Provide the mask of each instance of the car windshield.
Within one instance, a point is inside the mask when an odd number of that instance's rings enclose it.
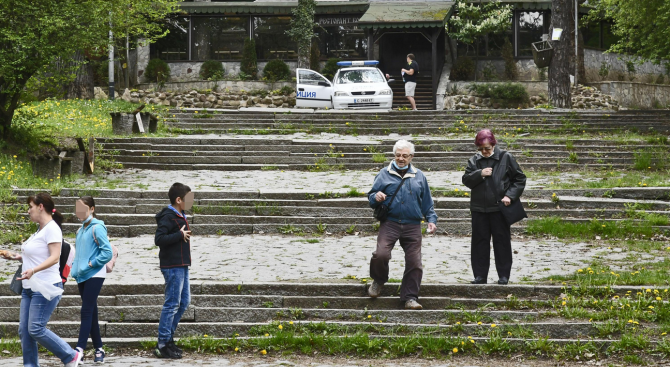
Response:
[[[376,69],[355,69],[353,70],[341,70],[336,81],[337,84],[343,84],[366,83],[380,83],[384,82],[384,79],[380,72]]]

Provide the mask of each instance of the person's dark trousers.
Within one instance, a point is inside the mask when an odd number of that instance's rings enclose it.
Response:
[[[182,267],[164,268],[160,269],[165,279],[165,301],[162,310],[159,322],[158,337],[158,348],[162,347],[172,340],[177,327],[180,320],[190,303],[189,269],[186,265]]]
[[[400,295],[400,299],[404,301],[411,299],[418,299],[419,291],[423,273],[421,253],[422,235],[420,224],[402,224],[388,220],[381,223],[379,230],[378,240],[376,250],[373,254],[370,264],[370,276],[379,283],[385,283],[388,281],[389,269],[389,262],[391,258],[391,252],[398,240],[405,253],[405,269],[401,286]]]
[[[483,213],[481,212],[472,212],[471,262],[474,276],[487,279],[490,265],[490,248],[491,238],[493,238],[493,245],[496,267],[499,278],[505,277],[509,279],[513,260],[512,255],[510,227],[500,212]]]
[[[97,300],[104,282],[105,278],[91,278],[78,284],[79,293],[82,300],[81,315],[81,322],[79,336],[77,346],[83,350],[86,350],[87,341],[90,334],[94,348],[97,349],[103,347],[100,331],[98,317],[98,311]]]

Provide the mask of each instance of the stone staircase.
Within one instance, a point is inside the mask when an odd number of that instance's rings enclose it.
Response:
[[[604,348],[618,340],[621,333],[600,328],[604,323],[577,316],[564,316],[560,313],[565,297],[573,292],[566,287],[547,285],[496,285],[422,284],[420,301],[425,309],[421,311],[404,310],[398,298],[398,284],[387,283],[380,298],[374,299],[367,297],[367,284],[254,283],[248,284],[220,283],[199,283],[194,280],[191,284],[192,301],[177,330],[177,337],[206,335],[210,338],[263,337],[267,333],[273,336],[283,332],[290,333],[329,327],[330,335],[343,336],[365,330],[371,338],[393,335],[398,337],[411,334],[444,338],[469,337],[477,342],[484,342],[491,337],[491,330],[499,331],[508,342],[524,342],[546,338],[557,344],[568,344],[584,339]],[[113,284],[104,286],[98,301],[102,338],[108,347],[140,347],[142,341],[155,341],[163,299],[163,284]],[[73,281],[66,283],[64,296],[47,327],[73,344],[78,336],[80,299]],[[0,338],[17,337],[20,297],[12,295],[6,286],[0,289]],[[585,297],[608,302],[607,298],[615,296],[625,297],[628,292],[639,292],[639,287],[614,287],[601,289],[604,297]]]
[[[232,192],[220,191],[197,191],[194,206],[190,212],[190,222],[193,232],[199,235],[237,235],[279,233],[284,234],[365,233],[376,233],[378,223],[372,216],[365,193],[355,192],[353,196],[346,192],[323,193],[313,192],[275,192],[253,191]],[[644,206],[646,213],[670,217],[670,196],[665,188],[621,188],[613,190],[556,190],[526,189],[522,201],[530,218],[559,217],[574,222],[584,222],[596,218],[606,223],[615,223],[628,217],[626,211],[635,205]],[[133,237],[141,235],[151,235],[155,233],[155,215],[168,203],[165,191],[105,190],[79,190],[63,189],[54,199],[56,205],[66,218],[63,228],[65,233],[74,233],[81,225],[74,213],[74,204],[81,195],[93,195],[96,200],[98,217],[106,223],[110,237]],[[469,235],[471,231],[468,191],[448,191],[436,189],[432,192],[438,217],[438,235]],[[25,198],[34,192],[25,190],[14,190],[19,203],[25,202]],[[519,235],[525,231],[525,221],[511,227]],[[3,204],[3,211],[10,207],[24,204]],[[558,203],[551,200],[554,193],[560,198]],[[26,223],[27,218],[23,210],[18,210]]]
[[[435,108],[432,98],[432,77],[427,77],[417,76],[417,84],[414,97],[416,104],[418,110],[434,110]],[[398,75],[390,77],[396,80],[396,82],[390,83],[393,93],[393,107],[395,108],[402,107],[411,108],[411,106],[405,95],[405,85],[402,81],[402,75]]]
[[[348,141],[288,139],[280,137],[262,138],[247,138],[185,137],[181,138],[131,138],[97,139],[103,146],[102,154],[127,168],[163,170],[227,170],[231,171],[269,169],[294,170],[327,170],[342,167],[354,170],[377,170],[388,165],[392,158],[393,141],[384,136],[382,141]],[[582,169],[586,167],[611,169],[632,168],[637,152],[649,152],[658,149],[659,145],[642,142],[622,144],[616,141],[593,139],[577,139],[562,142],[539,139],[520,139],[514,141],[499,143],[501,147],[511,152],[524,169],[553,170],[557,169],[566,170]],[[417,150],[413,163],[424,171],[462,170],[474,151],[471,139],[432,138],[426,139],[413,139]]]
[[[479,128],[489,128],[498,133],[508,132],[512,134],[535,133],[541,135],[549,135],[559,133],[581,134],[585,132],[592,133],[614,133],[627,131],[645,133],[670,133],[670,111],[624,111],[617,113],[593,112],[543,112],[539,110],[484,110],[462,111],[369,111],[362,113],[357,113],[334,111],[317,111],[313,113],[279,112],[275,113],[216,110],[190,110],[174,110],[167,114],[165,121],[166,126],[178,132],[190,134],[221,134],[234,133],[246,135],[309,133],[334,133],[352,135],[387,135],[391,133],[406,134],[428,134],[440,136],[449,133],[475,131]]]

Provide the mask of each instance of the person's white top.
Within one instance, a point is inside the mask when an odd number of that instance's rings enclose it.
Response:
[[[106,273],[107,275],[106,269],[106,265],[107,264],[103,265],[103,266],[100,271],[95,274],[92,278],[106,278]]]
[[[52,220],[34,234],[27,240],[21,246],[23,262],[22,269],[23,272],[38,266],[46,260],[50,255],[48,247],[48,243],[62,243],[62,233],[61,229],[56,222]],[[50,267],[34,274],[35,277],[50,284],[58,283],[62,281],[59,272],[59,262]],[[24,289],[31,289],[26,280],[21,281]],[[58,251],[60,257],[60,245]]]

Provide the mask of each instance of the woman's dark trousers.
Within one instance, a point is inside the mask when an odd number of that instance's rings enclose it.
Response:
[[[512,265],[512,255],[510,227],[500,212],[483,213],[481,212],[472,212],[472,226],[471,259],[472,267],[475,278],[480,277],[487,279],[490,265],[490,246],[491,238],[493,238],[493,245],[496,267],[499,278],[505,277],[509,279]]]
[[[91,278],[78,284],[79,293],[82,300],[81,315],[81,324],[77,346],[85,350],[89,334],[95,349],[103,348],[98,319],[98,313],[97,300],[101,290],[105,278]]]

